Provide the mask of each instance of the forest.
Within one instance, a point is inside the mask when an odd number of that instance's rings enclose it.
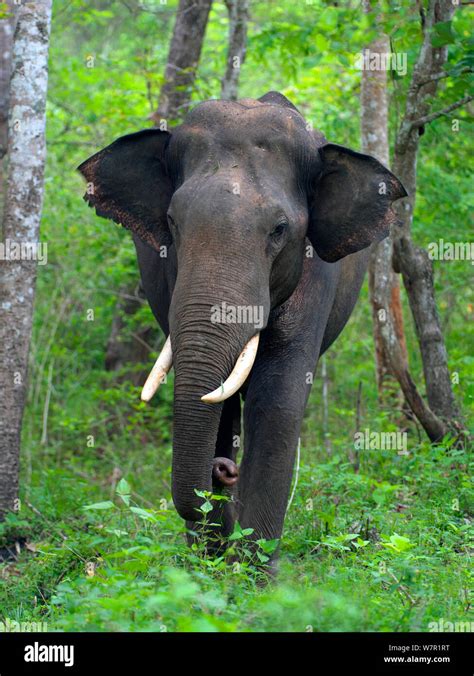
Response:
[[[439,0],[40,0],[0,2],[0,204],[3,226],[0,253],[0,631],[105,632],[473,632],[472,585],[473,488],[471,475],[474,396],[474,243],[472,225],[473,3]],[[389,237],[371,243],[368,272],[350,320],[307,379],[309,398],[292,453],[283,533],[237,518],[216,549],[204,535],[233,500],[232,492],[195,489],[198,511],[192,533],[174,506],[173,451],[183,414],[174,402],[180,369],[172,370],[151,401],[141,400],[142,387],[166,340],[146,299],[130,229],[96,215],[98,200],[76,167],[120,137],[142,130],[174,131],[200,101],[258,99],[270,91],[279,92],[298,109],[308,129],[322,133],[327,141],[374,157],[402,183],[407,197],[396,194]],[[132,174],[136,168],[130,160],[121,169]]]

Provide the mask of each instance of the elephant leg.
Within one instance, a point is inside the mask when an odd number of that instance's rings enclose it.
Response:
[[[236,462],[240,443],[241,427],[241,412],[240,395],[237,393],[224,402],[216,445],[216,449],[213,470],[213,492],[218,493],[223,493],[232,499],[227,503],[222,502],[217,504],[216,508],[211,513],[215,522],[221,524],[221,534],[225,536],[232,533],[236,516],[235,499],[239,473]]]
[[[265,332],[263,343],[252,372],[245,399],[244,414],[244,432],[245,448],[240,470],[238,503],[239,507],[238,519],[241,527],[254,529],[252,539],[277,539],[281,537],[290,491],[296,452],[303,417],[334,293],[329,281],[315,281],[314,268],[308,260],[300,283],[293,295],[282,308]],[[317,303],[319,298],[330,301],[325,303]]]
[[[240,508],[238,518],[241,528],[253,528],[252,539],[274,540],[281,537],[291,485],[296,451],[304,412],[310,389],[308,374],[312,374],[317,362],[316,353],[303,360],[296,350],[285,363],[284,368],[272,368],[270,357],[259,362],[259,368],[264,370],[257,386],[250,385],[244,407],[245,447],[240,470],[238,503]],[[251,379],[258,375],[258,370]]]

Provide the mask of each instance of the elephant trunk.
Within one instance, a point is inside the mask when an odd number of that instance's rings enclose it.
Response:
[[[202,402],[202,396],[215,390],[226,381],[245,345],[259,329],[250,323],[213,323],[211,316],[216,304],[195,293],[191,297],[188,284],[178,284],[175,289],[170,317],[171,339],[175,372],[173,453],[172,470],[172,494],[177,511],[184,519],[192,521],[199,519],[198,509],[204,500],[195,494],[195,489],[212,491],[212,473],[219,427],[223,404]],[[184,288],[187,292],[182,295],[179,288]],[[233,297],[237,296],[233,288]]]

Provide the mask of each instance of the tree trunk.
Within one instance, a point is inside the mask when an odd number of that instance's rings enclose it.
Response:
[[[159,109],[150,117],[156,125],[178,121],[188,110],[206,28],[212,0],[180,0],[173,32],[165,74],[165,81],[160,93]],[[150,369],[145,365],[143,371],[137,371],[136,364],[146,364],[149,351],[148,345],[156,342],[157,330],[155,323],[142,327],[137,335],[131,336],[124,320],[124,316],[132,316],[141,308],[144,295],[141,284],[137,290],[135,285],[122,289],[123,300],[118,301],[107,345],[105,363],[107,370],[116,371],[128,364],[133,368],[127,373],[123,373],[122,377],[130,380],[137,385],[143,383]]]
[[[140,284],[134,289],[123,288],[120,293],[121,299],[117,304],[109,338],[107,343],[105,359],[105,367],[107,371],[122,371],[121,376],[116,380],[130,382],[136,386],[144,384],[150,370],[148,363],[149,352],[157,348],[158,331],[155,324],[145,324],[132,333],[125,319],[134,315],[145,303],[145,296]]]
[[[221,92],[221,98],[235,101],[238,97],[238,86],[241,66],[243,65],[245,58],[247,38],[248,6],[248,0],[225,0],[229,15],[229,40],[226,71],[222,81]]]
[[[396,381],[380,324],[386,322],[386,316],[390,312],[392,321],[387,325],[395,330],[405,362],[407,358],[401,303],[399,279],[392,268],[392,238],[388,237],[373,248],[369,265],[369,289],[372,308],[375,351],[377,387],[381,399],[388,389],[393,391],[393,385]],[[364,68],[362,72],[361,91],[361,125],[362,151],[379,159],[385,166],[389,166],[387,74],[385,69],[371,71]],[[370,53],[390,54],[389,40],[386,35],[382,35],[369,45]],[[368,0],[364,0],[364,8],[366,12],[370,11]]]
[[[176,121],[183,117],[189,104],[195,79],[212,0],[180,0],[177,12],[165,73],[165,80],[160,95],[160,101],[157,111],[150,117],[158,127],[164,121],[168,124]]]
[[[16,20],[15,15],[17,5],[13,4],[13,0],[9,0],[7,4],[9,8],[9,15],[4,19],[0,20],[0,225],[2,221],[3,210],[5,201],[6,179],[6,160],[8,133],[8,106],[12,59],[12,52],[13,34]]]
[[[432,30],[436,23],[448,21],[452,18],[455,8],[451,0],[431,0],[427,13],[423,18],[424,39],[414,71],[406,102],[405,112],[396,138],[393,171],[403,183],[409,196],[396,206],[401,225],[394,232],[394,267],[397,272],[401,272],[412,312],[420,348],[428,401],[433,413],[457,429],[459,412],[454,398],[448,366],[447,354],[435,300],[433,280],[433,267],[426,251],[413,243],[411,232],[416,193],[416,170],[420,131],[416,121],[427,115],[439,81],[431,78],[441,72],[447,58],[447,47],[434,48],[431,43]]]
[[[51,12],[51,0],[37,0],[18,5],[18,19],[13,40],[13,48],[8,125],[8,179],[3,225],[5,244],[14,243],[36,245],[39,240],[39,228],[42,205],[45,152],[45,111],[48,73],[48,49]],[[21,427],[26,394],[27,366],[32,320],[36,275],[36,260],[26,260],[30,256],[22,255],[19,260],[2,260],[0,273],[0,515],[16,507]]]

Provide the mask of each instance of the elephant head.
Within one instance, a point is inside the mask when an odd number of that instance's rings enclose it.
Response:
[[[331,264],[387,236],[395,217],[390,203],[406,194],[396,177],[373,158],[327,142],[320,134],[311,131],[296,108],[280,94],[270,93],[258,100],[244,99],[237,102],[211,100],[195,106],[182,125],[170,132],[151,129],[122,137],[78,167],[89,183],[85,198],[100,215],[121,223],[149,246],[161,252],[171,245],[176,252],[177,274],[169,309],[170,337],[156,367],[146,399],[157,388],[153,383],[174,363],[175,373],[172,487],[175,506],[183,518],[195,521],[199,502],[194,489],[210,490],[212,466],[223,401],[242,385],[256,356],[259,332],[266,327],[271,311],[290,297],[300,280],[305,253],[311,245],[322,260]]]

